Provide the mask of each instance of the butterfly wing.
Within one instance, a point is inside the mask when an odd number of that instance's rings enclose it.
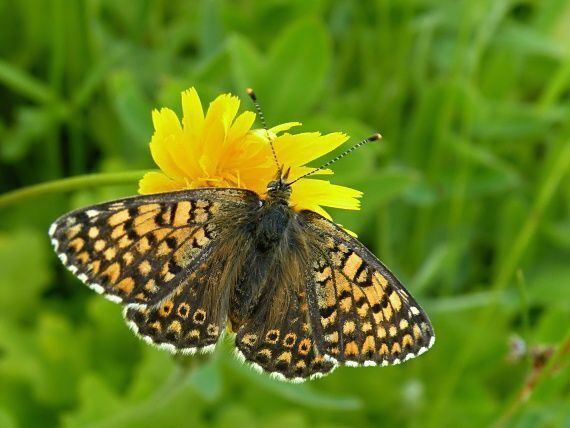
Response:
[[[250,320],[238,330],[236,337],[236,344],[238,357],[249,362],[259,371],[267,372],[278,379],[299,382],[327,374],[335,368],[335,364],[327,360],[317,351],[311,329],[306,294],[294,292],[290,284],[282,283],[275,286],[273,294],[260,302]]]
[[[390,271],[367,249],[356,239],[339,227],[316,213],[304,211],[298,215],[308,235],[315,237],[311,240],[319,244],[312,247],[314,256],[307,281],[309,301],[316,302],[310,308],[313,329],[318,349],[331,360],[346,365],[386,365],[397,364],[422,354],[432,346],[435,340],[431,324],[426,314],[409,293]]]
[[[186,278],[181,283],[171,294],[154,305],[143,306],[135,304],[127,305],[123,312],[124,318],[131,329],[140,337],[148,343],[170,351],[191,354],[199,350],[204,351],[212,350],[225,328],[227,317],[227,305],[229,289],[219,280],[222,272],[223,260],[211,260],[215,253],[208,259],[208,263],[203,263]]]
[[[128,198],[75,211],[61,217],[52,224],[49,233],[58,256],[66,267],[91,288],[113,301],[140,305],[155,304],[178,288],[191,272],[207,260],[213,249],[213,242],[221,230],[217,220],[222,213],[258,204],[259,199],[254,192],[238,189],[197,189],[191,190]]]

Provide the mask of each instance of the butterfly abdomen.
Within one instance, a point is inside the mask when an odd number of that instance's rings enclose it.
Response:
[[[270,279],[275,276],[275,266],[280,264],[279,260],[282,250],[282,246],[286,244],[293,213],[287,205],[269,203],[259,207],[255,214],[250,217],[247,225],[243,225],[242,230],[247,230],[244,243],[248,241],[249,245],[240,245],[241,239],[236,240],[236,250],[241,252],[243,265],[238,268],[240,272],[234,284],[227,284],[232,290],[230,300],[230,317],[235,330],[244,322],[250,318],[262,300],[263,296],[271,293],[270,285],[275,283]]]

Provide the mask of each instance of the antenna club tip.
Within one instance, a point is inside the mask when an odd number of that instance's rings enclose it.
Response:
[[[372,141],[376,141],[382,139],[382,135],[380,133],[376,133],[374,134],[367,139],[372,142]]]
[[[247,88],[246,91],[249,96],[255,101],[256,100],[256,96],[252,88]]]

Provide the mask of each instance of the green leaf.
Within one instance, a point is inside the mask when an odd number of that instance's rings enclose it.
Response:
[[[318,100],[323,90],[330,64],[330,41],[325,28],[320,22],[312,20],[302,20],[291,25],[276,40],[271,49],[265,71],[265,83],[260,89],[260,95],[267,98],[268,118],[276,123],[282,120],[295,120],[300,117],[312,107]]]
[[[259,421],[257,416],[250,410],[242,406],[229,404],[229,406],[222,407],[216,416],[215,428],[222,428],[249,427],[254,428],[259,426]]]
[[[420,177],[416,171],[410,169],[395,167],[391,167],[373,173],[365,177],[359,177],[349,182],[349,186],[361,190],[364,194],[364,201],[373,208],[386,203],[400,196],[408,189],[419,181]]]
[[[545,231],[548,236],[551,240],[554,243],[565,249],[570,249],[570,220],[566,219],[559,222],[546,224],[545,227]]]
[[[246,87],[250,86],[254,88],[262,105],[269,124],[300,118],[315,105],[323,90],[330,64],[330,41],[324,26],[315,20],[302,20],[290,25],[275,41],[266,57],[262,59],[250,42],[240,36],[234,36],[229,45],[232,62],[232,70],[236,86]]]
[[[4,137],[0,143],[0,158],[10,163],[14,163],[21,160],[41,141],[45,140],[45,136],[56,126],[58,121],[61,117],[55,109],[31,107],[23,107],[16,111],[16,123],[10,128],[4,131]]]
[[[234,82],[234,86],[238,89],[242,88],[242,90],[249,87],[257,88],[260,83],[259,79],[263,77],[263,61],[252,43],[246,38],[240,35],[233,35],[228,40],[227,44],[230,56],[231,69]]]
[[[134,143],[145,148],[152,133],[151,116],[151,105],[149,101],[142,91],[135,76],[128,70],[122,70],[114,73],[110,76],[109,83],[110,96],[113,102],[114,109],[121,124]]]
[[[36,350],[38,358],[39,370],[38,376],[34,380],[34,389],[38,398],[42,403],[54,406],[69,405],[74,402],[77,384],[80,375],[87,367],[86,343],[80,339],[76,331],[71,325],[67,319],[58,315],[42,314],[37,326]]]
[[[105,377],[108,384],[113,386],[118,390],[126,384],[132,375],[134,364],[140,357],[140,350],[143,345],[129,329],[123,319],[121,308],[87,290],[92,296],[88,301],[84,316],[90,321],[83,326],[81,333],[81,338],[86,344],[86,353],[85,358],[91,366],[97,368],[98,372]],[[77,283],[78,288],[84,285]]]
[[[40,298],[42,293],[49,285],[52,275],[48,266],[47,237],[47,233],[45,238],[38,232],[26,230],[22,230],[10,234],[0,232],[0,266],[1,270],[0,279],[0,312],[4,318],[23,319],[30,321],[30,314],[35,314],[40,306]]]
[[[230,366],[233,371],[240,374],[249,381],[266,391],[289,401],[303,406],[324,409],[349,410],[355,410],[362,407],[362,403],[357,397],[343,396],[336,396],[318,391],[306,384],[293,384],[281,382],[273,379],[267,375],[257,373],[251,368],[243,364],[230,356],[226,356],[224,360],[226,364]]]
[[[570,286],[561,287],[560,284],[570,284],[570,267],[566,260],[555,263],[545,263],[536,271],[532,274],[529,274],[527,280],[527,287],[528,299],[535,304],[541,304],[547,307],[558,306],[567,309],[570,313]]]
[[[210,361],[197,367],[189,380],[189,385],[192,385],[195,391],[201,394],[204,399],[214,403],[220,396],[222,392],[222,383],[219,360],[217,359],[211,359]]]
[[[556,59],[562,59],[566,57],[567,53],[567,47],[563,43],[559,43],[555,40],[542,34],[529,26],[517,25],[510,22],[496,38],[496,42],[507,46],[516,48],[517,50],[526,54],[537,54],[542,55]]]
[[[441,244],[432,249],[418,270],[415,276],[410,282],[410,289],[414,290],[414,294],[423,292],[423,290],[433,284],[445,267],[446,260],[452,251],[449,245]]]
[[[50,88],[43,84],[43,82],[37,80],[25,71],[15,67],[9,63],[2,60],[0,60],[0,82],[12,90],[19,92],[39,102],[47,102],[52,100],[55,98]]]
[[[12,416],[9,411],[5,409],[0,407],[0,427],[5,428],[17,428],[18,426],[17,422],[15,417]]]
[[[128,389],[127,394],[129,401],[134,402],[140,401],[153,393],[156,389],[158,385],[162,385],[172,374],[175,369],[175,365],[171,356],[166,352],[162,352],[148,345],[141,343],[141,358],[139,362],[133,369],[133,380]]]
[[[96,424],[107,416],[120,411],[123,406],[119,398],[116,394],[106,383],[106,382],[95,374],[87,373],[81,378],[79,389],[79,406],[72,411],[66,412],[62,418],[62,426],[66,428],[91,427],[120,427],[121,421],[114,423],[106,423],[102,425]]]
[[[480,145],[476,145],[466,141],[455,141],[450,143],[450,147],[459,155],[464,159],[475,164],[479,164],[486,167],[494,170],[500,173],[504,176],[505,180],[510,181],[513,185],[517,185],[521,183],[520,177],[517,171],[513,167],[497,156],[490,148]]]
[[[418,182],[419,178],[418,174],[413,170],[401,168],[385,168],[387,169],[375,171],[366,175],[354,174],[355,176],[350,179],[345,175],[346,179],[341,182],[334,181],[334,176],[330,179],[336,184],[341,184],[362,191],[361,212],[333,209],[329,210],[332,214],[336,222],[357,233],[361,232],[363,227],[367,221],[376,217],[379,207],[385,205],[391,201],[403,196]]]

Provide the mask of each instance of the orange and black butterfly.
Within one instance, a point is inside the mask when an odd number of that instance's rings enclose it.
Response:
[[[363,245],[339,226],[313,211],[294,211],[288,202],[293,188],[280,168],[276,179],[270,182],[263,198],[252,191],[234,188],[204,188],[128,198],[81,209],[63,216],[53,223],[49,231],[55,249],[64,265],[89,287],[124,306],[124,318],[134,332],[148,342],[170,351],[189,354],[212,350],[227,328],[236,333],[235,340],[238,355],[258,369],[283,380],[299,381],[328,374],[338,365],[363,366],[397,364],[422,354],[433,345],[435,337],[428,317],[394,275]]]

